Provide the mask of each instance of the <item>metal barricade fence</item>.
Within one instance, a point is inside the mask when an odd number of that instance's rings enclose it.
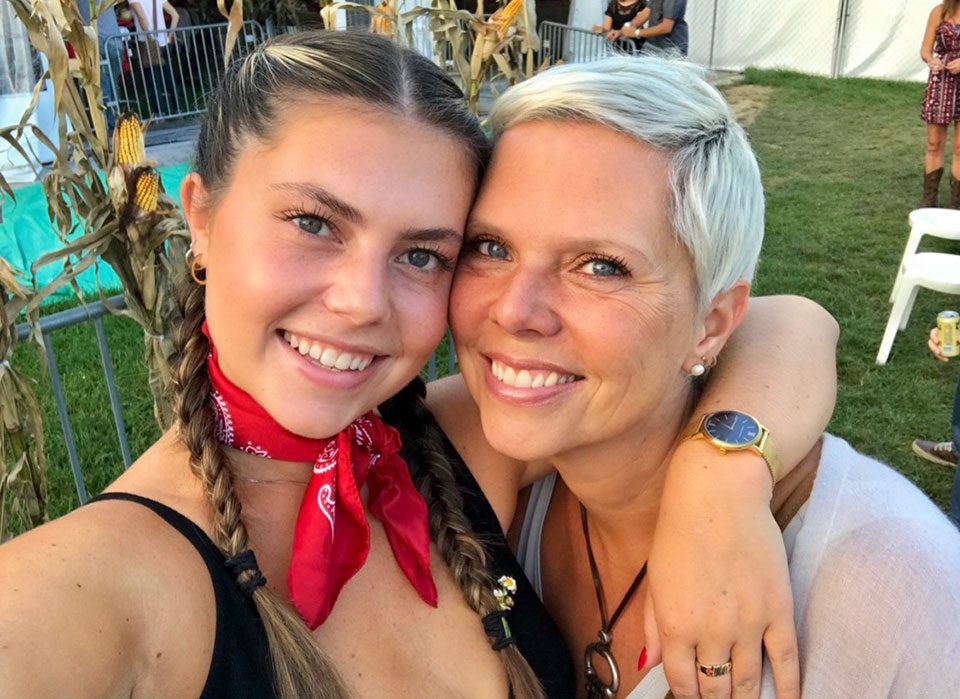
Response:
[[[614,42],[608,41],[604,35],[566,25],[548,21],[540,23],[539,32],[541,43],[540,64],[554,64],[561,60],[566,63],[581,63],[595,61],[616,54],[635,54],[636,50],[633,41],[626,39],[618,39]]]
[[[116,102],[105,105],[119,112],[134,112],[142,119],[166,120],[205,113],[207,94],[218,85],[224,72],[224,47],[228,24],[219,23],[166,30],[123,33],[106,39],[101,60],[108,78],[116,88]],[[268,38],[265,29],[256,21],[245,21],[238,35],[233,51],[233,58],[245,55]]]
[[[131,454],[103,320],[104,316],[111,312],[103,301],[98,301],[41,317],[37,324],[42,337],[47,368],[63,434],[68,458],[80,504],[88,503],[89,496],[84,479],[56,356],[50,336],[59,330],[87,322],[93,322],[105,381],[124,468],[128,468],[132,462]],[[430,358],[424,372],[428,381],[456,372],[456,358],[452,342],[448,335]],[[122,295],[115,295],[105,300],[115,311],[126,309]],[[18,341],[30,337],[31,327],[24,323],[17,326]],[[445,369],[441,375],[438,369]]]
[[[357,31],[364,32],[370,30],[372,16],[368,11],[353,9],[348,9],[344,11],[345,13],[345,25],[344,29],[347,31]],[[353,2],[366,5],[373,7],[377,4],[376,0],[350,0]]]

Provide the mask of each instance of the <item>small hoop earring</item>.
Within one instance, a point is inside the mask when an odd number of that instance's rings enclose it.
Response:
[[[194,282],[199,285],[202,286],[206,284],[205,273],[202,279],[198,273],[204,269],[200,264],[194,255],[192,248],[193,244],[192,241],[184,256],[185,262],[189,268],[190,275]]]
[[[702,376],[706,372],[706,368],[702,363],[697,363],[692,366],[689,372],[691,376],[696,377]]]

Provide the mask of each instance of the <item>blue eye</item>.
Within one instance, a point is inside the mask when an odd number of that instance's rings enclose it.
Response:
[[[325,236],[330,234],[330,229],[328,221],[326,219],[310,215],[300,215],[292,218],[293,222],[303,231],[308,234],[316,236]]]
[[[407,252],[404,256],[408,264],[419,269],[429,269],[435,267],[438,261],[435,254],[423,249],[416,249]]]
[[[587,275],[602,277],[614,277],[627,275],[628,271],[625,265],[617,260],[601,258],[594,258],[589,260],[580,267]]]
[[[400,263],[409,265],[417,270],[428,271],[433,271],[438,269],[447,270],[451,270],[453,266],[452,261],[445,255],[439,251],[422,248],[415,248],[402,253],[398,259]]]
[[[497,259],[508,259],[509,257],[507,250],[502,244],[489,240],[482,240],[477,243],[476,248],[479,253],[485,256]]]

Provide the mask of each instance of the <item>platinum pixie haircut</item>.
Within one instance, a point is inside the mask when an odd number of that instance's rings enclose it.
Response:
[[[692,258],[701,308],[741,278],[752,280],[762,242],[764,227],[764,200],[758,165],[747,138],[720,93],[703,79],[703,69],[684,62],[653,56],[618,56],[591,63],[556,66],[506,91],[495,103],[489,119],[495,139],[511,126],[530,121],[574,121],[600,124],[644,142],[664,155],[668,161],[672,198],[670,215],[674,232]]]

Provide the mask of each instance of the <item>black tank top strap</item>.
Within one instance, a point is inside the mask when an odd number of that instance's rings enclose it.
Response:
[[[150,509],[191,543],[203,559],[211,578],[216,602],[216,628],[213,653],[208,675],[201,699],[251,699],[275,696],[268,643],[264,628],[254,603],[242,594],[227,569],[224,556],[205,532],[194,522],[163,503],[133,493],[107,492],[92,498],[90,502],[115,501],[126,501],[135,503]]]
[[[491,569],[495,579],[507,575],[516,581],[517,591],[513,596],[514,606],[506,615],[512,634],[517,639],[517,645],[541,683],[549,699],[559,699],[576,696],[576,673],[563,637],[524,573],[522,567],[510,550],[496,514],[471,473],[449,440],[444,437],[444,446],[455,472],[458,485],[464,501],[464,511],[479,539],[483,542],[491,560]]]

